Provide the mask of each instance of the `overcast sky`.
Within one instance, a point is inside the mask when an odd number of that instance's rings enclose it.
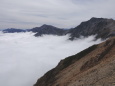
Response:
[[[83,21],[89,20],[92,17],[98,17],[111,18],[115,19],[115,0],[0,0],[0,29],[9,28],[30,28],[40,26],[43,24],[47,24],[57,26],[55,27],[65,28],[69,28],[74,27],[81,23]]]

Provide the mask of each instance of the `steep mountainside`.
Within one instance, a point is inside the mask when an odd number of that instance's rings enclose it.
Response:
[[[70,35],[70,39],[72,40],[77,37],[78,39],[81,35],[86,37],[92,35],[97,35],[96,38],[100,38],[104,39],[112,36],[115,36],[115,20],[111,19],[101,18],[93,18],[95,17],[92,18],[89,20],[81,23],[81,24],[74,28],[70,30],[69,31],[68,33],[72,34]]]
[[[94,45],[84,50],[77,54],[66,58],[60,61],[60,63],[53,69],[48,72],[42,77],[40,78],[34,86],[115,86],[115,37],[113,37],[100,44],[96,45]]]
[[[35,36],[40,36],[46,34],[59,35],[64,35],[66,31],[67,30],[62,29],[49,25],[43,24],[45,25],[43,25],[40,27],[36,27],[30,30],[33,32],[36,32]]]

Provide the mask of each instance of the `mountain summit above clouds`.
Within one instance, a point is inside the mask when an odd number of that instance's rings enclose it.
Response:
[[[100,38],[105,39],[112,36],[115,36],[115,20],[111,19],[102,18],[98,18],[92,17],[90,20],[82,22],[82,23],[74,28],[70,29],[68,29],[58,28],[51,25],[47,25],[45,24],[40,27],[36,27],[31,29],[26,30],[16,29],[12,28],[14,29],[6,29],[2,31],[5,32],[9,33],[20,32],[24,32],[31,31],[37,34],[35,34],[36,37],[44,35],[56,35],[61,36],[69,34],[70,35],[69,39],[72,40],[76,39],[74,38],[79,38],[81,36],[87,37],[92,35],[96,35],[96,39]]]
[[[89,20],[81,23],[81,24],[74,28],[70,29],[65,29],[67,30],[59,28],[49,25],[44,25],[40,27],[38,27],[31,29],[31,31],[36,32],[35,36],[40,36],[45,34],[60,35],[60,36],[63,35],[70,34],[70,38],[68,39],[74,40],[72,39],[79,38],[81,36],[88,37],[86,36],[96,35],[96,39],[100,38],[105,39],[112,36],[115,36],[115,20],[111,19],[101,18],[97,18],[93,17]]]
[[[35,36],[40,36],[45,34],[50,35],[59,35],[60,36],[65,34],[66,30],[52,26],[53,25],[47,25],[45,24],[40,27],[36,27],[30,30],[33,32],[36,32]]]
[[[59,28],[49,25],[44,25],[40,27],[38,27],[31,29],[32,32],[36,32],[35,36],[40,36],[45,34],[60,35],[60,36],[63,35],[70,34],[70,38],[68,39],[74,40],[72,39],[79,38],[81,36],[88,37],[86,36],[96,35],[96,39],[100,38],[105,39],[112,36],[115,36],[115,20],[111,19],[101,18],[97,18],[93,17],[89,20],[81,23],[81,24],[74,28],[70,29],[63,29]]]
[[[94,17],[89,20],[84,22],[83,22],[79,25],[76,27],[72,29],[70,29],[68,33],[72,34],[70,35],[70,39],[74,40],[72,39],[76,38],[79,38],[81,35],[86,37],[92,35],[97,35],[96,38],[100,38],[105,39],[112,36],[115,36],[115,20],[111,19],[101,18],[96,18]]]
[[[94,18],[94,17],[89,20],[81,23],[81,24],[74,28],[67,31],[66,34],[70,34],[70,40],[75,40],[73,39],[78,38],[81,36],[87,37],[92,35],[96,35],[96,39],[100,38],[104,39],[108,38],[109,39],[104,42],[96,45],[94,45],[74,55],[67,57],[59,62],[57,66],[51,70],[49,71],[40,78],[37,81],[34,85],[35,86],[114,86],[115,84],[115,36],[115,20],[111,19],[99,18]]]

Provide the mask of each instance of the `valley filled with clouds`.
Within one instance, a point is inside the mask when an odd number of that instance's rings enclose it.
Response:
[[[83,37],[82,36],[78,39],[74,40],[73,41],[69,40],[69,35],[60,36],[48,35],[44,35],[40,37],[34,37],[35,33],[29,32],[23,33],[3,33],[2,31],[3,29],[12,28],[23,29],[28,31],[35,27],[39,27],[45,24],[62,28],[65,30],[68,29],[75,27],[81,23],[79,22],[83,22],[93,17],[115,19],[115,10],[114,12],[115,4],[115,0],[17,0],[0,0],[0,53],[0,86],[33,86],[34,83],[36,83],[37,79],[44,75],[44,73],[45,73],[56,66],[59,62],[61,60],[69,56],[76,54],[92,45],[102,42],[103,41],[99,39],[95,41],[94,40],[95,36]],[[82,27],[87,27],[85,32],[88,33],[95,31],[93,28],[94,24],[98,27],[98,23],[92,23],[87,26],[87,24]],[[111,27],[113,28],[114,26],[115,25],[111,26],[111,23],[107,23],[109,24],[106,28],[110,27],[110,33],[108,29],[108,35],[105,36],[108,36],[112,32]],[[102,33],[107,31],[101,27],[99,32],[98,31],[98,29],[96,30],[100,34],[102,28]],[[102,26],[107,25],[105,23],[101,22]],[[77,28],[81,29],[83,28],[79,27]],[[37,29],[38,33],[40,32]],[[90,26],[91,24],[91,28],[89,28]],[[93,33],[98,34],[95,32]],[[88,30],[91,29],[90,31]]]
[[[27,32],[25,33],[2,33],[1,31],[0,36],[0,86],[31,86],[35,83],[37,79],[43,75],[45,73],[56,66],[60,60],[64,59],[66,57],[76,54],[81,51],[90,46],[101,42],[101,40],[93,41],[94,40],[94,36],[91,36],[87,38],[81,37],[81,39],[77,39],[73,41],[68,40],[69,35],[62,36],[44,35],[41,37],[36,37],[32,36],[36,33]]]

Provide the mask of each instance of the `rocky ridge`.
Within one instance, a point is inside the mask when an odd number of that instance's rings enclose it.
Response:
[[[115,84],[115,37],[113,37],[100,44],[96,45],[94,45],[84,50],[77,54],[66,58],[60,61],[58,65],[56,67],[49,71],[43,76],[39,79],[38,80],[34,86],[114,86]]]
[[[72,39],[77,38],[79,38],[81,35],[85,37],[92,35],[96,35],[96,39],[100,38],[105,39],[112,36],[115,36],[115,20],[111,19],[101,18],[96,18],[94,17],[90,19],[90,20],[82,22],[81,24],[74,28],[69,30],[68,33],[70,33],[70,39],[74,40]]]
[[[111,19],[102,18],[98,18],[92,17],[90,20],[82,22],[81,24],[74,28],[70,29],[65,29],[59,28],[49,25],[47,25],[45,24],[40,27],[38,27],[31,29],[32,32],[36,32],[35,36],[40,36],[45,34],[50,35],[48,34],[53,35],[58,35],[60,36],[70,34],[70,35],[69,39],[72,40],[76,39],[74,38],[79,38],[81,36],[87,37],[92,35],[96,35],[96,39],[101,38],[101,39],[105,39],[110,37],[115,36],[115,20]]]
[[[65,35],[66,31],[65,29],[58,28],[53,26],[44,24],[45,25],[43,25],[40,27],[36,27],[30,30],[33,32],[36,32],[35,36],[49,35],[56,35],[60,36]]]
[[[81,24],[74,28],[70,29],[66,29],[55,27],[51,25],[47,25],[45,24],[40,27],[37,27],[30,29],[25,30],[21,29],[14,29],[16,28],[6,29],[2,31],[6,33],[22,32],[24,32],[31,31],[37,34],[34,35],[37,37],[44,35],[56,35],[61,36],[69,34],[70,35],[69,39],[72,40],[73,40],[80,37],[81,36],[87,37],[92,35],[96,35],[96,39],[100,38],[105,39],[110,37],[115,36],[115,20],[111,19],[101,18],[96,18],[94,17],[90,19],[90,20],[82,22]]]

